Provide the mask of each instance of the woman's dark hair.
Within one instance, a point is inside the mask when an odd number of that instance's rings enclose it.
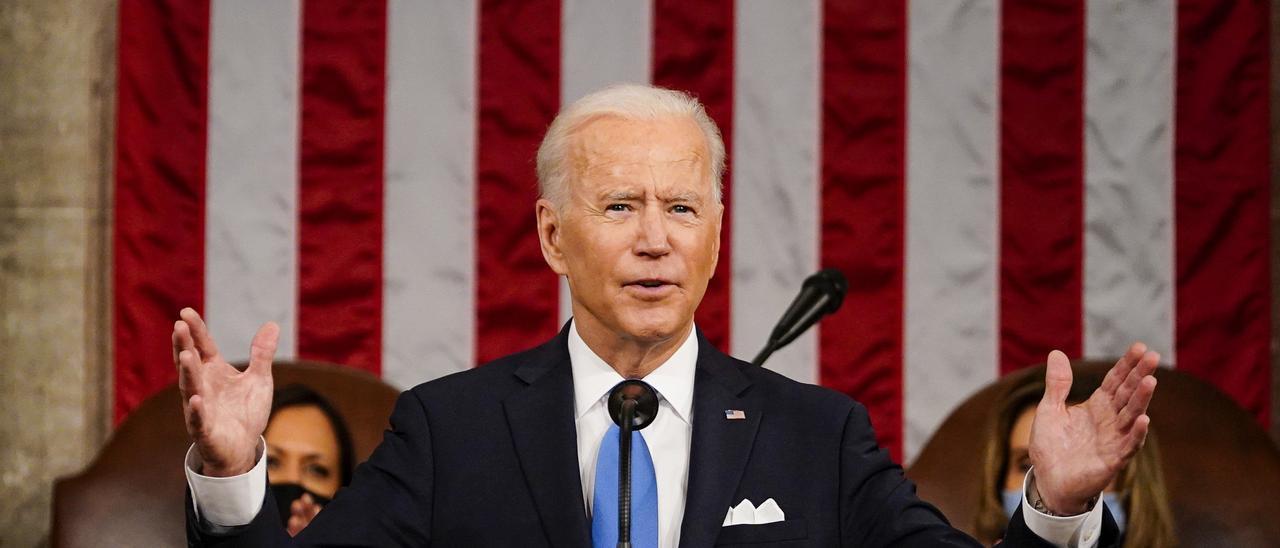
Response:
[[[345,486],[349,484],[354,468],[354,448],[351,436],[344,420],[328,400],[313,390],[301,384],[291,384],[274,391],[271,412],[271,418],[283,408],[313,406],[319,409],[326,417],[334,431],[339,451],[340,485]]]

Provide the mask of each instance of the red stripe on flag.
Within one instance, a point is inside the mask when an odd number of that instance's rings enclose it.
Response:
[[[302,16],[299,199],[298,357],[325,360],[357,367],[375,373],[380,372],[382,296],[383,161],[386,18],[386,4],[382,1],[348,0],[310,0],[305,3]]]
[[[1075,0],[1006,0],[1002,3],[1000,149],[1001,160],[1000,295],[1000,367],[1003,374],[1044,360],[1049,350],[1059,349],[1075,357],[1081,353],[1083,344],[1083,292],[1084,47],[1085,21],[1082,2]]]
[[[713,0],[655,0],[653,16],[654,47],[652,63],[654,85],[690,92],[703,103],[708,113],[721,129],[727,150],[732,150],[734,18],[733,2]],[[730,349],[731,263],[731,178],[727,169],[724,178],[723,215],[719,261],[712,280],[696,313],[696,325],[714,345],[722,349]]]
[[[1261,1],[1183,0],[1178,9],[1175,159],[1176,279],[1176,315],[1177,367],[1206,379],[1230,395],[1265,426],[1269,420],[1271,380],[1269,358],[1270,312],[1268,214],[1269,203],[1268,2]]]
[[[558,325],[558,281],[541,254],[532,208],[537,196],[534,159],[539,142],[559,108],[560,56],[560,2],[556,0],[534,0],[522,2],[483,0],[480,8],[478,148],[477,152],[476,283],[476,358],[480,364],[539,344],[556,332]]]
[[[903,397],[903,293],[905,189],[906,59],[907,20],[905,3],[826,1],[823,16],[822,149],[822,232],[821,253],[823,266],[838,268],[848,276],[850,288],[841,311],[825,320],[820,331],[820,383],[854,397],[868,407],[880,442],[897,458],[902,457]]]
[[[121,2],[120,9],[113,252],[114,321],[114,419],[117,424],[142,401],[177,378],[168,341],[180,307],[202,308],[204,285],[205,176],[209,31],[210,7],[208,1],[154,0]]]

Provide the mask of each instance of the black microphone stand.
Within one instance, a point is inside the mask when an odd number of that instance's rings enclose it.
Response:
[[[772,331],[765,346],[751,363],[756,366],[761,366],[777,350],[786,346],[823,317],[834,312],[840,308],[848,288],[848,282],[842,273],[835,269],[824,269],[806,278],[799,293],[788,307]]]
[[[751,363],[756,366],[762,366],[763,364],[772,354],[776,350],[775,341],[770,340],[766,345],[752,361]]]
[[[656,391],[645,382],[633,379],[623,381],[612,389],[607,400],[608,411],[611,417],[619,427],[619,454],[618,501],[619,507],[617,548],[631,548],[631,464],[632,432],[641,430],[653,422],[658,409],[658,399]]]
[[[622,402],[619,447],[619,503],[618,536],[617,548],[631,548],[630,536],[631,522],[631,436],[636,404],[635,400],[628,399]]]

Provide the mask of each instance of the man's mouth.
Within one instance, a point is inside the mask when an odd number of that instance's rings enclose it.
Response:
[[[661,279],[640,279],[624,284],[630,286],[637,286],[650,289],[657,288],[669,285],[674,285],[669,281]]]

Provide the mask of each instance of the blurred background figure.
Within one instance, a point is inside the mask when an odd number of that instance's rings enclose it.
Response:
[[[316,392],[300,384],[292,384],[276,390],[273,398],[271,416],[265,433],[269,484],[275,498],[281,518],[291,535],[295,535],[309,524],[322,507],[334,497],[339,488],[348,484],[354,467],[354,451],[351,436],[343,419],[329,402]]]
[[[980,541],[992,543],[1003,537],[1008,520],[1021,503],[1025,476],[1031,465],[1028,449],[1035,408],[1044,393],[1044,380],[1028,375],[1024,380],[1010,387],[992,407],[987,423],[983,447],[983,488],[974,527]],[[1177,545],[1174,521],[1168,500],[1155,428],[1151,428],[1145,445],[1111,485],[1104,491],[1104,501],[1120,528],[1124,547],[1165,547]],[[1068,398],[1071,405],[1083,401],[1098,387],[1091,378],[1077,379]]]

